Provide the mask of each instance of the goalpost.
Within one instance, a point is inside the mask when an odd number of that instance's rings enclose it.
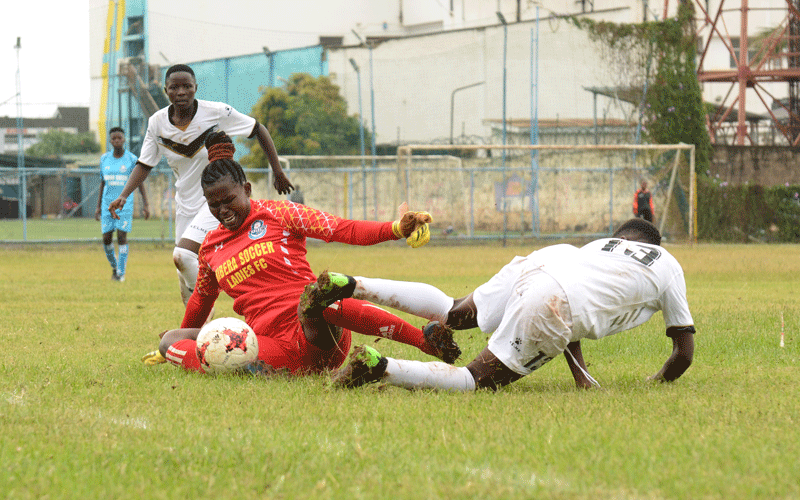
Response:
[[[395,219],[400,202],[407,201],[412,209],[429,211],[434,219],[431,229],[433,240],[487,240],[568,238],[587,239],[609,236],[618,225],[632,217],[633,197],[642,180],[647,180],[654,199],[656,224],[667,242],[696,242],[696,202],[694,145],[410,145],[398,147],[398,155],[370,156],[281,156],[286,173],[294,184],[301,187],[307,205],[347,218],[384,221]],[[255,198],[284,198],[273,190],[270,170],[259,170],[248,171]]]
[[[650,145],[415,145],[400,146],[397,157],[397,195],[415,207],[422,207],[432,213],[436,227],[446,238],[457,235],[473,238],[511,238],[526,237],[541,238],[598,237],[610,235],[615,227],[633,216],[633,195],[643,179],[647,181],[655,203],[654,221],[666,241],[696,242],[696,201],[695,146],[686,144]],[[436,160],[424,159],[421,153],[433,151],[452,153]]]

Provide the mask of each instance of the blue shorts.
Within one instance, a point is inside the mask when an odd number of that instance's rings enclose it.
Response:
[[[120,218],[116,219],[112,218],[108,209],[103,209],[101,215],[101,229],[103,234],[109,233],[115,230],[121,231],[126,233],[131,231],[133,218],[133,210],[121,210],[117,212]]]

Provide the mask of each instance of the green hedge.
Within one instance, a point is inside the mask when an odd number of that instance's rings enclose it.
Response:
[[[790,185],[775,187],[765,187],[757,185],[732,186],[725,182],[700,174],[697,181],[698,193],[698,240],[703,241],[728,242],[800,242],[800,186]]]

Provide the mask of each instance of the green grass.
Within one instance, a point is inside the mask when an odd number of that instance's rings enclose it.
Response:
[[[6,498],[276,498],[353,499],[366,498],[709,499],[800,498],[800,402],[798,277],[800,266],[796,246],[725,246],[669,247],[686,271],[689,300],[698,331],[694,366],[675,384],[652,384],[643,380],[662,366],[671,348],[659,314],[641,328],[582,346],[590,370],[604,390],[577,391],[562,358],[498,393],[449,394],[368,387],[348,392],[329,389],[323,376],[294,379],[215,378],[182,372],[171,366],[144,367],[138,357],[157,346],[157,333],[178,324],[183,314],[169,245],[133,243],[126,283],[113,283],[100,245],[0,247],[0,490]],[[397,243],[368,248],[310,245],[309,258],[316,272],[327,269],[370,276],[430,282],[455,296],[465,295],[525,248],[484,245],[480,247],[428,247],[413,251]],[[467,362],[486,344],[483,333],[472,331],[458,334]],[[405,346],[382,340],[377,346],[386,355],[425,360],[432,358]],[[232,315],[230,298],[220,297],[216,316]],[[781,311],[785,317],[786,347],[779,348]]]
[[[27,220],[25,224],[19,219],[0,219],[0,242],[8,243],[15,242],[46,242],[62,240],[100,240],[102,235],[100,222],[90,218],[67,218],[61,219],[51,218],[39,219],[33,218]],[[174,243],[174,222],[164,219],[152,218],[148,220],[137,218],[133,222],[133,229],[129,234],[129,240],[166,241],[169,245]]]

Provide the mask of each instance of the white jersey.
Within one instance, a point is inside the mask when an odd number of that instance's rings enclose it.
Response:
[[[226,132],[229,136],[242,135],[251,136],[255,130],[256,122],[254,118],[241,113],[225,103],[197,100],[197,110],[190,124],[184,129],[176,127],[169,119],[169,107],[163,108],[150,117],[139,160],[143,164],[150,167],[155,167],[163,155],[172,169],[176,179],[175,183],[177,212],[183,216],[193,217],[206,201],[202,192],[201,181],[202,171],[208,163],[208,155],[204,143],[209,133],[218,130]]]
[[[663,247],[615,238],[607,238],[594,241],[578,249],[569,250],[567,245],[558,245],[529,255],[539,269],[554,278],[563,289],[568,300],[572,318],[572,342],[584,338],[597,339],[633,328],[644,323],[657,311],[661,310],[667,328],[694,326],[686,297],[686,287],[682,268],[673,256]]]

